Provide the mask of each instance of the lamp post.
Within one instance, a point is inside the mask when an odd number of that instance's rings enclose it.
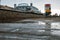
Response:
[[[0,6],[1,4],[1,0],[0,1]]]
[[[0,1],[0,9],[1,7],[1,0]]]

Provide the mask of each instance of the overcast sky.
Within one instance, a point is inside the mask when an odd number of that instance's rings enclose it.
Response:
[[[37,7],[40,11],[41,9],[41,12],[44,12],[44,4],[51,4],[52,13],[54,13],[52,14],[56,13],[60,14],[60,0],[1,0],[1,4],[4,5],[12,6],[13,8],[14,4],[25,3],[29,3],[27,4],[33,3],[33,6]]]

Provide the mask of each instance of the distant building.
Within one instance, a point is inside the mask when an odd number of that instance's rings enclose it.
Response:
[[[17,10],[23,12],[32,12],[39,13],[41,12],[37,9],[39,8],[34,7],[32,3],[30,3],[30,7],[27,3],[21,3],[20,5],[19,3],[17,7],[15,3],[14,6],[14,10]]]

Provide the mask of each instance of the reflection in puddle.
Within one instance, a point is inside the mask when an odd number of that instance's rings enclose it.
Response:
[[[50,40],[48,39],[55,40],[59,40],[60,36],[58,38],[58,36],[59,35],[60,35],[60,30],[58,31],[59,30],[54,31],[56,30],[52,31],[51,32],[52,35],[47,36],[45,36],[48,35],[45,31],[45,30],[39,30],[43,28],[44,29],[46,26],[47,25],[43,22],[39,21],[35,21],[34,23],[29,22],[31,23],[27,22],[28,23],[2,23],[4,24],[0,23],[0,31],[4,31],[13,32],[22,32],[31,33],[29,34],[18,34],[6,33],[0,33],[0,39],[3,40]],[[58,29],[60,29],[60,23],[58,23],[54,22],[56,23],[51,23],[51,28]],[[44,36],[40,35],[43,34],[43,35],[45,34],[47,35]],[[53,35],[57,35],[57,36],[55,36]]]

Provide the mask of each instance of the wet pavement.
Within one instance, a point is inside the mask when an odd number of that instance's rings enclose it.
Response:
[[[45,23],[41,22],[39,24],[38,20],[37,22],[33,23],[35,22],[31,23],[33,22],[28,23],[30,22],[24,23],[0,23],[0,40],[60,40],[60,30],[51,30],[51,33],[47,33],[50,31],[42,30],[39,29],[44,29],[46,25]],[[54,28],[55,29],[59,29],[60,27],[60,23],[56,22],[58,23],[54,22],[56,23],[51,23],[51,29]]]

